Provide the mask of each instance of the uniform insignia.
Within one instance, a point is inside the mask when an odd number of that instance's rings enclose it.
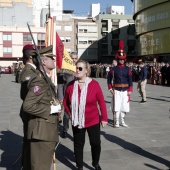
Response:
[[[29,76],[25,77],[25,80],[30,80],[30,78],[32,77]]]
[[[39,87],[41,86],[35,86],[34,89],[34,93],[37,94],[39,93],[41,88]]]

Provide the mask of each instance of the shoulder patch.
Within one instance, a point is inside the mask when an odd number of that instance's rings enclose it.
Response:
[[[30,78],[32,77],[29,76],[25,77],[25,80],[30,80]]]
[[[41,87],[39,86],[34,86],[34,92],[36,95],[39,94],[39,93],[41,89]]]

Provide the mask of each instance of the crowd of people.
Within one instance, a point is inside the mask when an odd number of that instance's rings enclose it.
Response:
[[[157,62],[153,62],[149,63],[147,62],[143,64],[146,66],[147,70],[147,75],[148,83],[156,85],[163,85],[170,86],[170,63],[166,62],[160,62],[162,63]],[[91,73],[91,77],[100,78],[107,78],[108,72],[111,70],[109,69],[115,65],[115,64],[113,63],[117,61],[115,60],[114,59],[112,64],[104,64],[98,63],[100,64],[94,63],[96,64],[91,64],[91,68],[92,72]],[[130,67],[132,72],[132,78],[134,82],[138,82],[139,78],[139,72],[140,70],[139,63],[126,62],[126,66]]]

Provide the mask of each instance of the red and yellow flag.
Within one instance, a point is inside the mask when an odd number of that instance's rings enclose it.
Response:
[[[69,54],[65,48],[63,43],[60,38],[57,32],[56,33],[56,51],[57,59],[56,58],[57,65],[58,69],[59,67],[59,71],[60,73],[64,73],[73,74],[74,75],[76,71],[76,67],[71,58]]]
[[[46,23],[46,42],[45,40],[46,46],[53,45],[53,54],[56,55],[56,63],[57,71],[60,73],[66,73],[74,75],[76,72],[76,67],[73,63],[71,58],[69,54],[65,48],[63,43],[60,38],[57,32],[56,32],[54,20],[53,21],[52,17],[49,17]],[[52,80],[54,79],[53,83],[56,85],[56,78],[54,78],[54,71],[52,73]]]

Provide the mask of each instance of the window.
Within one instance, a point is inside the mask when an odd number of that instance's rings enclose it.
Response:
[[[56,26],[56,30],[61,30],[61,26]]]
[[[65,38],[64,37],[60,37],[61,41],[64,42],[65,42]]]
[[[87,38],[83,37],[79,37],[81,38],[78,38],[78,44],[87,44]]]
[[[88,40],[88,44],[93,44],[96,40],[97,42],[97,38],[91,37],[89,37]]]
[[[12,35],[8,34],[4,34],[3,36],[3,40],[6,41],[11,41],[12,39]]]
[[[88,26],[88,33],[97,33],[97,26]]]
[[[67,31],[72,31],[72,26],[64,26],[64,30]]]
[[[23,41],[32,41],[31,35],[23,35]]]
[[[41,40],[45,40],[45,34],[39,33],[37,37],[39,41],[40,40],[41,42]]]
[[[87,25],[82,25],[84,26],[78,26],[78,32],[81,33],[87,33],[87,27],[88,29]]]
[[[3,53],[12,53],[12,48],[10,47],[4,47],[3,49]]]
[[[65,42],[71,42],[71,37],[65,37]]]
[[[79,29],[79,33],[83,33],[84,32],[83,29]]]

